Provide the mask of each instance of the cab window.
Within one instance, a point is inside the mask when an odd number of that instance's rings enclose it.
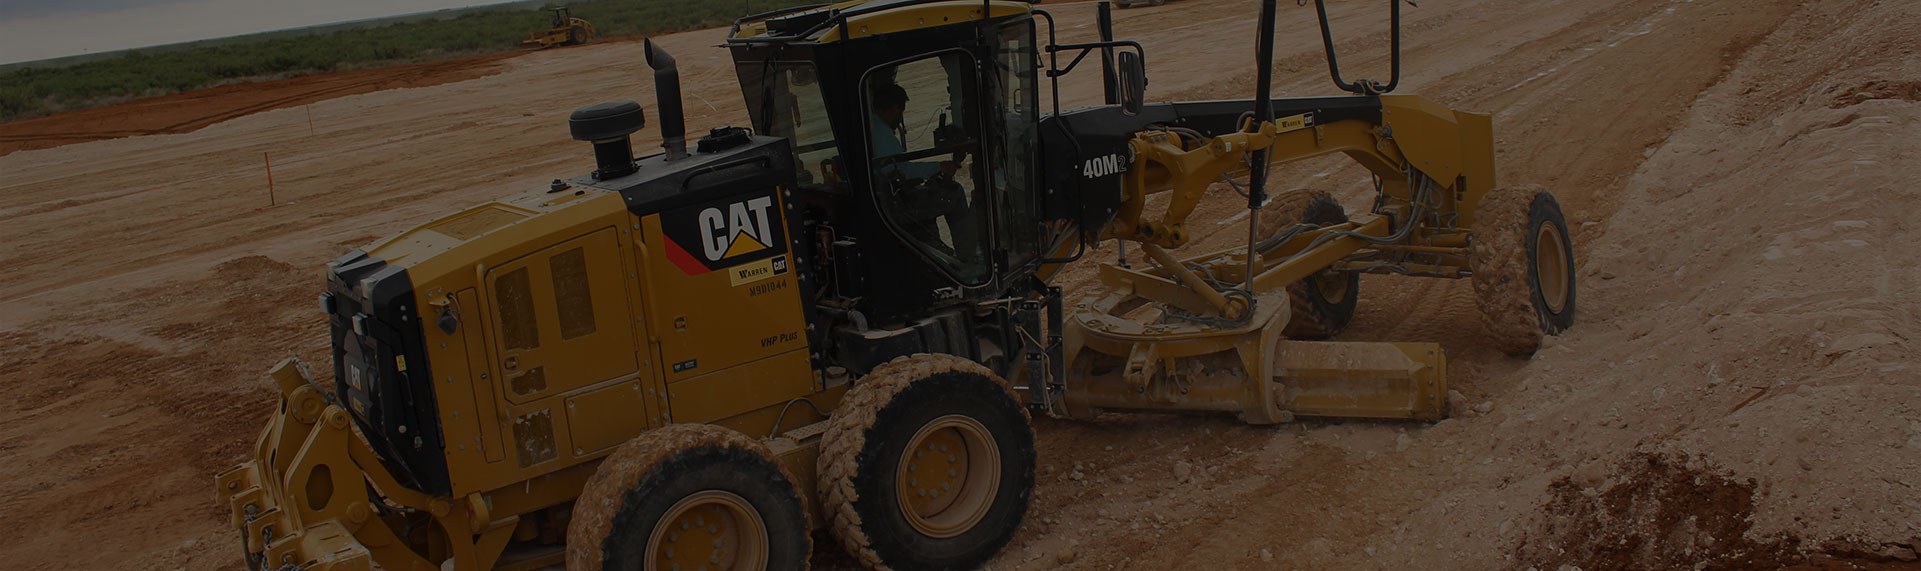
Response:
[[[1036,84],[1038,64],[1034,47],[1034,28],[1032,20],[1021,20],[1001,28],[994,46],[994,61],[988,77],[993,108],[988,118],[994,131],[988,140],[996,142],[988,145],[996,172],[992,178],[995,192],[1002,206],[999,229],[1002,247],[1009,252],[1007,271],[1018,270],[1040,255],[1043,246],[1042,227],[1037,179],[1039,151],[1037,127],[1039,118]]]
[[[739,66],[739,73],[750,114],[757,129],[764,134],[788,139],[794,152],[797,187],[813,190],[838,190],[844,188],[845,176],[839,165],[839,154],[820,85],[813,64],[801,62],[755,62]]]
[[[870,70],[860,85],[867,138],[869,174],[878,208],[897,234],[959,283],[977,286],[989,280],[991,244],[985,231],[989,201],[980,191],[985,167],[979,156],[980,140],[973,79],[974,60],[967,52],[951,51]]]

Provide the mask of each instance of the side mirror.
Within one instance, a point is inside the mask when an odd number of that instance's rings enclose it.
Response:
[[[1119,51],[1117,61],[1117,68],[1120,91],[1120,102],[1123,112],[1128,115],[1138,114],[1144,106],[1145,90],[1147,83],[1143,61],[1138,53],[1131,51]]]

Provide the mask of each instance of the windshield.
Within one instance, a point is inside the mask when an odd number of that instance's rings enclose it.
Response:
[[[844,187],[838,151],[819,82],[813,65],[805,62],[754,62],[741,65],[738,69],[752,122],[759,133],[789,139],[794,154],[797,186],[807,189],[839,189]]]

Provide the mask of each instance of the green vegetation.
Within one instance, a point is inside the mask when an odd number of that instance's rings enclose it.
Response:
[[[271,33],[174,49],[152,49],[60,67],[25,66],[0,73],[0,121],[99,105],[132,98],[160,95],[223,84],[521,49],[519,42],[531,33],[546,29],[551,16],[534,3],[503,7],[485,7],[461,11],[452,16],[432,19],[400,18],[356,25],[323,27],[310,34]],[[573,15],[591,22],[603,38],[660,33],[725,25],[750,10],[758,12],[820,0],[589,0],[570,3]]]

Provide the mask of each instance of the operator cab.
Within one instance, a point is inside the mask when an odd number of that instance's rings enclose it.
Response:
[[[1034,24],[1026,3],[894,0],[810,7],[749,17],[738,23],[728,39],[753,125],[759,133],[789,139],[792,147],[795,191],[789,202],[809,220],[825,304],[857,312],[878,326],[897,325],[941,308],[1002,297],[1009,289],[1024,288],[1047,243],[1040,214],[1037,67]],[[983,25],[982,11],[993,12]]]

